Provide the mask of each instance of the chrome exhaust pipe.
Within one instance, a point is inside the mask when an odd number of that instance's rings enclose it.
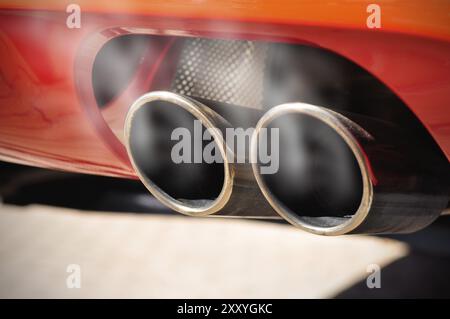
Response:
[[[159,91],[146,94],[137,99],[130,108],[125,123],[125,144],[132,164],[138,176],[147,189],[159,200],[171,209],[189,216],[207,216],[211,215],[234,216],[253,218],[280,218],[263,197],[254,179],[251,166],[248,162],[238,164],[235,152],[225,140],[227,128],[233,128],[229,121],[215,111],[194,99],[170,92]],[[188,143],[193,147],[187,156],[194,160],[181,162],[173,158],[174,147],[178,143],[173,140],[175,129],[181,129],[180,133],[186,132],[189,137]],[[202,156],[205,149],[213,143],[220,154],[214,154],[221,161],[205,162]],[[201,140],[200,142],[192,139],[192,134],[204,136],[209,131],[209,141]]]
[[[421,152],[414,151],[404,142],[406,138],[388,123],[359,116],[344,116],[328,109],[301,103],[291,103],[277,106],[269,110],[257,124],[251,144],[251,161],[257,182],[266,198],[275,210],[286,220],[295,226],[312,233],[324,235],[338,235],[352,233],[407,233],[421,229],[433,222],[447,206],[449,192],[446,178],[441,173],[448,174],[447,166],[440,171],[433,168],[428,168],[419,160],[411,157]],[[261,174],[262,163],[258,157],[258,142],[260,134],[271,134],[263,128],[278,128],[280,139],[280,160],[278,173],[265,175]],[[270,137],[262,140],[270,141]]]

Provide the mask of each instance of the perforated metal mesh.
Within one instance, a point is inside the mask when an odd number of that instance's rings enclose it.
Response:
[[[175,78],[172,84],[172,91],[189,96],[203,98],[226,103],[254,108],[262,108],[263,88],[264,68],[267,51],[267,45],[259,42],[235,40],[216,40],[195,38],[185,40]]]

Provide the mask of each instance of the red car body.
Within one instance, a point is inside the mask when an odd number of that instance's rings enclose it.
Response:
[[[24,1],[2,1],[0,15],[0,160],[62,170],[130,178],[136,178],[120,138],[114,131],[120,131],[127,110],[133,100],[157,85],[155,79],[163,67],[164,60],[175,37],[184,36],[261,40],[307,44],[332,51],[354,62],[383,82],[406,104],[425,127],[437,143],[446,157],[450,159],[450,24],[448,16],[450,5],[447,1],[378,2],[383,10],[381,29],[369,29],[366,25],[368,2],[319,3],[308,1],[176,1],[129,1],[112,4],[106,1],[77,1],[81,9],[81,28],[69,29],[65,23],[69,15],[64,4],[57,1],[46,1],[36,4]],[[147,61],[142,62],[126,89],[105,108],[99,109],[92,89],[92,71],[96,55],[105,43],[116,37],[130,33],[164,35]]]

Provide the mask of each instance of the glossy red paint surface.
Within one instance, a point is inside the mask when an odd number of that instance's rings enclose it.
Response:
[[[83,12],[122,15],[141,15],[151,17],[158,17],[177,18],[181,20],[190,19],[208,19],[210,24],[216,21],[226,21],[257,22],[266,24],[279,23],[297,25],[361,29],[365,29],[368,15],[368,6],[375,3],[382,9],[382,28],[389,32],[399,32],[415,35],[422,35],[435,38],[450,39],[450,27],[449,20],[450,2],[446,0],[376,0],[339,0],[335,1],[313,0],[130,0],[122,1],[100,0],[78,0],[74,2],[69,2],[58,0],[41,0],[37,1],[23,0],[0,0],[1,7],[11,9],[40,10],[51,10],[63,12],[69,3],[75,3],[80,6]]]
[[[257,22],[247,22],[197,19],[148,17],[133,15],[120,15],[83,14],[82,29],[67,29],[65,22],[67,16],[66,12],[8,11],[0,12],[0,159],[47,167],[80,172],[127,177],[134,177],[134,173],[128,161],[125,150],[120,140],[120,127],[131,100],[153,82],[152,75],[157,76],[161,61],[171,44],[170,39],[159,42],[160,55],[155,56],[155,63],[143,63],[139,71],[127,90],[102,113],[96,105],[91,86],[91,72],[95,56],[105,42],[118,35],[130,33],[257,39],[306,43],[331,50],[355,62],[376,76],[389,87],[408,105],[430,132],[450,160],[450,42],[441,40],[390,32],[360,29],[308,26],[299,24],[269,24]]]

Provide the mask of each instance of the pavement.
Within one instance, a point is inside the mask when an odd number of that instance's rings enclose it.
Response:
[[[183,216],[169,215],[95,212],[36,205],[25,206],[1,205],[0,210],[0,298],[301,298],[416,297],[449,296],[450,281],[446,270],[450,269],[450,259],[415,252],[404,242],[395,239],[367,236],[323,237],[309,234],[284,224],[244,220],[213,218],[188,218]],[[367,279],[375,264],[381,268],[380,279],[381,288],[368,288]]]

